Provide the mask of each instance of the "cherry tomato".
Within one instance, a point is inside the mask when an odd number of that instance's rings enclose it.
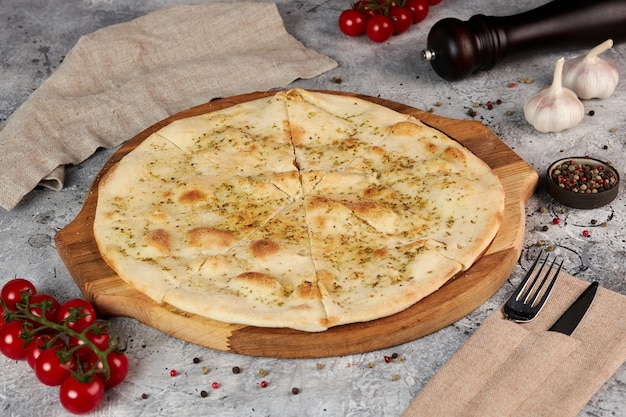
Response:
[[[340,30],[345,34],[349,36],[359,36],[363,34],[365,30],[365,16],[362,12],[352,9],[344,10],[341,14],[338,22]]]
[[[75,299],[71,299],[62,304],[57,310],[57,315],[56,319],[60,323],[67,320],[67,326],[71,329],[80,332],[95,322],[97,317],[95,310],[91,304],[85,300],[76,297]]]
[[[50,348],[56,347],[61,348],[65,348],[65,344],[62,340],[58,338],[51,342],[53,339],[53,335],[49,334],[42,334],[34,337],[34,339],[27,344],[26,349],[26,359],[30,367],[34,369],[36,361],[39,356],[43,350]]]
[[[393,23],[393,34],[397,35],[406,31],[411,27],[412,23],[413,16],[411,11],[407,8],[403,7],[391,7],[389,11],[389,16]]]
[[[4,324],[4,325],[0,330],[0,352],[10,359],[18,360],[22,360],[26,358],[26,344],[24,339],[20,336],[23,332],[23,321],[12,321]]]
[[[390,18],[386,16],[382,15],[376,15],[367,20],[366,25],[366,34],[372,41],[377,42],[384,42],[392,36],[393,32],[393,24]]]
[[[101,328],[100,324],[97,324],[98,330],[88,330],[85,335],[89,341],[91,341],[99,350],[104,351],[109,347],[110,336],[106,328]],[[79,360],[84,361],[88,361],[93,353],[90,347],[84,346],[76,350],[76,354]],[[84,341],[71,335],[69,338],[69,343],[70,347],[74,347],[84,345]]]
[[[85,382],[81,382],[69,375],[62,383],[60,387],[59,394],[60,401],[64,408],[75,414],[86,414],[96,409],[103,399],[104,393],[104,385],[100,378],[94,377],[91,381]]]
[[[100,376],[103,381],[105,388],[110,388],[116,386],[124,380],[128,374],[129,365],[128,360],[125,354],[121,352],[112,351],[107,356],[107,361],[109,368],[109,376],[106,380],[104,373],[99,373],[96,375]],[[94,353],[90,366],[96,366],[98,370],[103,368],[102,363]]]
[[[0,291],[0,297],[4,302],[9,311],[15,311],[17,303],[21,301],[23,293],[29,292],[31,296],[36,295],[36,290],[34,284],[27,280],[22,278],[16,278],[7,282]]]
[[[428,14],[429,10],[429,4],[427,0],[406,0],[405,7],[412,11],[413,19],[413,24],[420,22],[426,18]]]
[[[430,5],[436,5],[442,2],[442,0],[427,0]]]
[[[364,14],[366,20],[373,16],[380,14],[380,9],[377,5],[376,1],[364,0],[360,0],[354,3],[353,9],[358,11]]]
[[[38,317],[42,317],[43,310],[46,309],[45,318],[49,321],[55,322],[56,318],[56,312],[60,304],[54,297],[46,294],[36,294],[30,298],[30,306],[29,310],[34,316]]]
[[[70,371],[75,365],[75,360],[71,357],[62,360],[59,356],[59,354],[63,355],[64,353],[62,349],[57,347],[42,350],[35,363],[34,371],[37,378],[44,384],[50,386],[58,386],[70,375]]]

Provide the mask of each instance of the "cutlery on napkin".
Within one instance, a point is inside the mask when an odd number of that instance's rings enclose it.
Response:
[[[548,303],[534,321],[522,324],[507,320],[500,309],[491,314],[469,339],[420,392],[405,412],[403,417],[434,416],[458,417],[553,416],[565,417],[576,416],[588,401],[626,360],[626,321],[622,320],[626,312],[626,297],[606,289],[599,288],[593,303],[571,336],[548,330],[589,284],[567,274],[561,273]]]
[[[286,32],[275,4],[267,2],[216,2],[194,5],[180,5],[156,11],[128,22],[107,27],[80,38],[59,67],[7,120],[0,133],[0,206],[8,210],[13,209],[25,195],[42,182],[56,189],[63,187],[63,165],[81,163],[100,147],[114,147],[168,116],[218,97],[224,97],[285,86],[297,78],[312,78],[337,66],[335,61],[306,47]]]

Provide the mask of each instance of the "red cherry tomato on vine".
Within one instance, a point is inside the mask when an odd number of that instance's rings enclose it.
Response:
[[[386,16],[382,15],[375,15],[367,20],[366,25],[366,33],[369,39],[375,42],[384,42],[392,36],[393,32],[393,24],[390,18]]]
[[[404,6],[411,11],[413,18],[413,24],[423,21],[427,17],[429,10],[429,2],[426,0],[407,0]]]
[[[34,316],[38,317],[42,317],[43,309],[45,305],[47,309],[46,311],[45,318],[49,321],[56,322],[56,312],[60,304],[54,297],[47,294],[36,294],[30,298],[30,306],[29,310]]]
[[[125,354],[121,352],[112,351],[107,356],[107,361],[109,368],[109,376],[106,380],[104,373],[99,373],[97,374],[103,381],[105,388],[111,388],[121,383],[125,379],[128,374],[129,367],[128,360]],[[95,365],[98,369],[102,369],[103,367],[102,363],[94,353],[90,365],[91,366]]]
[[[361,12],[357,10],[352,9],[348,9],[343,11],[340,16],[338,22],[339,27],[341,31],[345,34],[349,36],[359,36],[363,34],[365,30],[365,15]]]
[[[59,356],[59,352],[62,352],[62,348],[54,347],[48,349],[42,350],[35,363],[34,371],[38,380],[44,384],[50,386],[56,386],[61,385],[64,380],[69,377],[71,368],[72,370],[75,366],[75,360],[71,357],[66,360],[61,360]]]
[[[0,295],[6,306],[9,311],[16,311],[16,304],[21,301],[23,293],[29,292],[31,296],[36,295],[36,290],[34,284],[27,280],[22,278],[16,278],[7,282],[0,291]]]
[[[64,408],[75,414],[86,414],[96,409],[103,399],[104,393],[104,385],[100,378],[95,377],[90,381],[84,383],[77,380],[73,377],[69,375],[62,383],[59,390],[59,399]]]
[[[354,3],[353,10],[356,10],[364,14],[366,20],[375,15],[380,14],[380,9],[377,5],[377,1],[364,0],[360,0]]]
[[[55,348],[53,347],[64,348],[66,344],[60,339],[54,339],[54,342],[51,342],[54,336],[50,334],[43,334],[35,336],[33,340],[28,343],[26,347],[26,359],[30,367],[34,369],[36,361],[42,351],[48,348]]]
[[[22,360],[26,358],[26,347],[25,340],[19,336],[23,333],[23,323],[20,321],[12,321],[4,324],[0,330],[0,352],[10,359],[18,360]]]
[[[85,335],[89,341],[93,343],[99,350],[104,351],[109,347],[110,337],[106,328],[101,328],[97,331],[88,330]],[[84,346],[75,351],[78,358],[85,361],[89,360],[93,352],[89,347]],[[69,339],[69,343],[70,347],[74,347],[84,345],[85,342],[81,339],[70,336]],[[96,325],[100,328],[100,323]]]
[[[88,301],[78,298],[71,299],[62,304],[57,310],[57,321],[60,323],[68,319],[67,326],[71,329],[80,332],[95,322],[97,317],[94,307]],[[78,314],[76,320],[70,319],[72,314]]]
[[[411,27],[413,18],[412,12],[408,8],[402,7],[391,7],[389,11],[389,16],[393,23],[393,34],[397,35],[406,31]]]

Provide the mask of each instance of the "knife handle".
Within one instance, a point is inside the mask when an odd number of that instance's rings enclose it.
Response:
[[[462,79],[477,71],[491,69],[507,56],[515,53],[530,52],[545,48],[592,47],[608,39],[612,39],[615,44],[626,40],[626,0],[555,0],[542,6],[520,14],[500,17],[480,15],[474,15],[466,22],[453,18],[447,18],[439,21],[431,28],[427,41],[427,49],[422,52],[422,58],[430,63],[435,72],[445,80],[452,81]]]

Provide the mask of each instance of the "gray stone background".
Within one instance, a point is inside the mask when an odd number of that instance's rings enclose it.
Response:
[[[210,350],[169,337],[130,318],[113,318],[112,330],[127,338],[130,373],[125,383],[107,392],[104,402],[93,416],[181,415],[185,416],[400,416],[420,389],[471,335],[476,328],[507,296],[526,270],[540,240],[552,246],[570,274],[589,280],[597,279],[604,287],[626,295],[624,219],[626,212],[623,193],[610,205],[594,210],[567,209],[551,200],[541,185],[527,204],[525,244],[520,261],[508,282],[475,312],[439,332],[407,344],[375,352],[316,360],[283,360],[242,356]],[[444,16],[466,19],[475,14],[510,15],[544,4],[539,0],[512,2],[504,0],[446,0],[431,9],[426,20],[382,45],[341,35],[336,23],[340,11],[350,6],[348,1],[326,0],[293,1],[278,0],[278,6],[288,32],[304,44],[338,61],[339,67],[312,80],[298,80],[288,87],[340,90],[376,96],[433,111],[442,116],[483,122],[542,175],[551,161],[564,157],[588,154],[611,162],[621,173],[625,172],[624,135],[626,128],[626,85],[622,82],[610,99],[585,101],[585,110],[595,112],[575,128],[558,134],[539,134],[525,120],[521,109],[526,98],[551,82],[554,62],[563,55],[568,59],[585,51],[568,49],[543,51],[509,59],[492,70],[455,83],[443,81],[419,58],[431,26]],[[183,2],[172,0],[0,0],[0,124],[56,69],[80,36],[106,26],[129,20],[159,8]],[[0,283],[19,275],[33,280],[40,289],[64,300],[82,295],[54,249],[54,235],[76,217],[93,178],[115,149],[100,151],[80,165],[67,168],[65,188],[58,192],[37,188],[12,212],[0,212]],[[57,390],[39,384],[26,364],[0,358],[0,416],[67,415],[58,403]],[[581,412],[581,416],[626,416],[626,367],[622,367]],[[626,48],[621,44],[603,56],[615,62],[624,77]],[[397,352],[405,361],[385,367],[381,357]],[[270,386],[260,390],[258,369],[267,369]],[[503,103],[488,111],[483,103],[500,99]],[[244,372],[235,376],[230,369],[238,365]],[[289,392],[296,385],[302,391],[296,397]],[[553,216],[562,219],[560,226],[551,225]],[[181,372],[175,379],[169,376],[170,368]],[[209,388],[213,381],[220,381],[220,390]],[[210,392],[207,398],[200,397],[201,389]],[[583,237],[582,230],[590,230],[590,237]],[[208,375],[201,372],[202,366],[210,369]],[[368,362],[383,364],[369,368]],[[194,356],[202,360],[194,365]]]

